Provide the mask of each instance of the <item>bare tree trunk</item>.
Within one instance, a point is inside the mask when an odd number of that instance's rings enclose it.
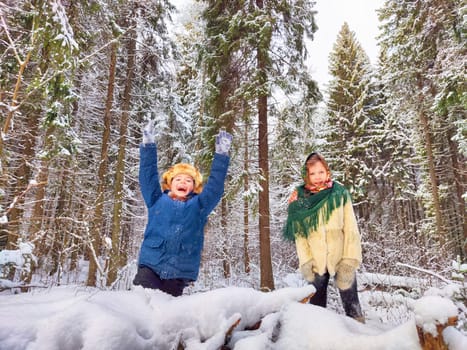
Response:
[[[450,150],[453,167],[453,171],[455,182],[455,187],[457,198],[457,205],[460,218],[461,222],[461,229],[463,233],[461,240],[461,245],[460,249],[464,252],[461,253],[467,258],[467,220],[465,202],[463,198],[463,195],[465,191],[464,187],[466,183],[466,169],[465,162],[459,162],[458,155],[459,153],[455,144],[452,140],[452,137],[448,137],[448,141]]]
[[[17,249],[17,242],[20,235],[19,231],[24,211],[23,206],[25,194],[29,191],[28,181],[29,182],[31,170],[29,166],[29,162],[26,158],[30,159],[31,154],[25,150],[22,163],[13,176],[17,181],[15,185],[11,187],[11,192],[16,194],[12,201],[11,205],[8,210],[8,222],[7,226],[8,238],[6,249]]]
[[[269,192],[269,180],[268,157],[268,139],[267,116],[267,96],[261,96],[258,101],[259,133],[259,166],[262,178],[261,177],[260,184],[261,190],[259,194],[259,220],[260,242],[260,262],[261,280],[260,285],[262,289],[269,290],[274,290],[274,282],[272,268],[270,242],[270,215]]]
[[[30,241],[35,242],[42,229],[44,219],[44,211],[46,187],[49,173],[48,164],[48,160],[41,160],[40,164],[39,172],[36,177],[37,188],[36,190],[34,204],[30,220],[29,232],[28,236]],[[30,284],[35,268],[38,266],[32,266],[27,273],[23,274],[21,279],[26,284]],[[40,246],[36,245],[34,250],[35,252],[35,256],[40,260],[45,252],[40,250]],[[48,138],[46,133],[46,140]]]
[[[421,94],[418,99],[419,107],[418,115],[420,127],[424,142],[424,148],[426,152],[428,171],[430,181],[434,215],[435,216],[436,234],[442,249],[446,241],[445,233],[441,211],[441,207],[438,186],[438,182],[436,174],[436,168],[433,149],[434,149],[433,143],[432,130],[429,124],[429,121],[424,108],[424,98]],[[422,91],[424,87],[422,77],[418,76],[418,85],[419,91]]]
[[[71,211],[71,197],[74,190],[74,184],[69,181],[74,177],[65,175],[70,173],[69,166],[69,162],[65,162],[63,168],[60,178],[60,183],[58,186],[58,192],[56,200],[52,201],[55,203],[54,214],[54,218],[51,223],[49,231],[51,231],[53,236],[52,245],[50,250],[50,254],[52,261],[52,267],[49,274],[52,275],[56,274],[56,280],[57,284],[60,284],[61,277],[64,270],[65,263],[72,253],[74,248],[75,239],[71,234],[71,227],[70,222],[66,219]],[[40,255],[46,254],[41,250]],[[73,269],[70,267],[69,272]]]
[[[36,190],[34,204],[30,221],[29,234],[30,240],[33,242],[41,230],[44,217],[44,210],[46,187],[49,172],[47,159],[40,162],[40,167],[39,172],[36,176],[37,188]]]
[[[248,198],[244,198],[243,203],[243,210],[244,232],[243,248],[244,256],[244,270],[246,273],[250,273],[250,258],[248,249],[249,243],[249,205]],[[249,189],[249,168],[248,163],[249,163],[248,140],[248,130],[246,118],[245,117],[244,140],[244,177],[243,175],[244,183],[244,193],[247,193]]]
[[[30,241],[34,242],[38,240],[38,236],[43,228],[45,217],[45,206],[46,190],[49,174],[49,159],[41,159],[39,169],[36,178],[36,184],[37,182],[34,204],[30,220],[30,225],[28,231]],[[47,130],[44,136],[44,148],[46,149],[50,146],[51,140],[50,136],[53,135],[54,127],[50,126]],[[40,244],[36,244],[34,251],[35,251],[35,256],[40,260],[46,253]],[[34,269],[30,269],[28,275],[23,277],[26,284],[28,284],[31,280]],[[52,250],[52,254],[57,253]],[[58,264],[55,260],[54,265]]]
[[[264,290],[274,290],[274,285],[271,257],[270,238],[270,214],[269,191],[269,161],[268,152],[269,148],[268,143],[268,121],[267,108],[268,98],[266,94],[263,94],[258,97],[257,105],[258,111],[258,131],[259,167],[261,174],[260,184],[261,190],[259,194],[259,213],[260,257],[260,288]],[[257,48],[257,68],[261,77],[261,84],[267,84],[266,65],[266,58],[263,48]],[[263,7],[263,0],[257,0],[257,5],[261,10]]]
[[[435,163],[433,152],[433,146],[428,119],[424,111],[419,111],[419,121],[420,121],[425,143],[425,149],[427,156],[429,176],[430,180],[432,197],[433,202],[433,206],[435,218],[436,230],[441,247],[443,247],[446,241],[445,232],[443,225],[443,221],[441,213],[440,200],[438,188],[438,180],[437,182]]]
[[[122,113],[120,124],[119,143],[119,147],[116,170],[116,174],[114,190],[114,204],[112,220],[112,229],[111,233],[112,241],[112,245],[107,285],[111,285],[116,280],[118,269],[123,266],[125,262],[122,258],[121,244],[122,236],[122,211],[124,195],[123,187],[124,183],[125,161],[127,142],[127,137],[131,96],[135,66],[136,42],[136,31],[133,26],[133,21],[129,20],[130,27],[127,48],[128,59],[127,68],[127,72],[123,96]]]
[[[73,247],[72,252],[70,258],[70,266],[69,270],[74,271],[78,267],[78,263],[80,255],[84,255],[86,251],[85,243],[81,238],[83,230],[82,225],[78,223],[83,222],[85,215],[86,209],[82,199],[79,197],[76,204],[73,203],[73,209],[75,214],[75,219],[72,223],[70,229],[70,233],[72,236],[72,243]],[[73,178],[71,188],[74,189],[76,188]],[[69,207],[71,207],[72,203],[69,203]]]
[[[225,198],[222,198],[221,205],[221,227],[223,240],[223,244],[222,248],[223,252],[223,274],[225,279],[229,278],[231,274],[231,270],[229,258],[230,254],[229,255],[228,245],[229,243],[227,229],[227,202]]]
[[[0,217],[8,217],[8,222],[4,224],[0,224],[0,249],[6,240],[5,249],[16,249],[16,244],[18,237],[18,224],[22,215],[22,210],[17,207],[18,202],[8,203],[11,199],[18,199],[23,202],[23,196],[19,197],[21,192],[26,189],[30,177],[29,160],[25,159],[18,170],[20,176],[16,187],[10,185],[12,178],[8,171],[9,161],[5,149],[5,141],[7,136],[10,132],[10,128],[13,120],[19,109],[21,97],[21,85],[25,79],[25,71],[30,61],[31,57],[36,45],[37,31],[35,27],[31,29],[30,49],[22,59],[19,55],[15,55],[19,67],[13,92],[11,96],[10,103],[3,116],[3,123],[0,134],[0,186],[6,193],[10,192],[16,194],[11,196],[0,197],[3,203],[1,207],[8,208],[5,213],[0,213]],[[35,143],[35,137],[29,133],[29,129],[24,133],[25,147],[24,153],[26,157],[32,154]],[[33,124],[33,130],[37,130],[38,111],[33,108],[30,114],[27,113],[28,126]],[[2,16],[1,20],[3,29],[8,33],[8,28]],[[15,48],[15,44],[10,38],[10,45]],[[36,21],[32,21],[36,27]]]
[[[4,138],[8,133],[15,113],[19,104],[19,93],[21,85],[23,78],[24,72],[30,60],[33,49],[33,45],[35,42],[36,35],[33,35],[31,41],[31,48],[29,52],[25,56],[24,60],[20,60],[18,56],[19,69],[14,90],[11,100],[11,104],[7,110],[2,129],[2,131],[0,134],[0,145],[1,175],[3,179],[6,179],[7,172],[5,167],[8,163],[6,160],[4,149]]]
[[[110,135],[111,113],[113,102],[113,97],[115,86],[116,65],[118,44],[115,41],[111,46],[109,72],[106,103],[104,114],[104,127],[102,141],[101,152],[97,177],[98,185],[94,216],[91,225],[89,248],[90,252],[89,257],[89,268],[87,282],[87,286],[96,286],[96,275],[99,262],[96,260],[99,255],[101,244],[101,233],[103,226],[103,217],[105,190],[105,177],[108,170],[108,152]]]

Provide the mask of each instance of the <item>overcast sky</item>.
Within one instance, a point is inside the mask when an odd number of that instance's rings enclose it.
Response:
[[[376,64],[378,52],[375,38],[378,33],[378,22],[377,15],[375,10],[383,6],[384,0],[316,0],[315,10],[319,13],[315,16],[319,29],[315,34],[315,38],[309,45],[309,63],[313,78],[323,87],[329,81],[328,66],[328,57],[336,40],[338,34],[344,22],[347,22],[350,28],[356,35],[357,39],[369,57],[372,64]]]

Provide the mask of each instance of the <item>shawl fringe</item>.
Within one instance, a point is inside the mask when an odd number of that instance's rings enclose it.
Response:
[[[286,224],[283,231],[283,235],[286,240],[294,241],[297,235],[302,236],[306,238],[310,232],[316,231],[319,225],[325,225],[329,220],[334,210],[346,204],[350,197],[345,187],[334,181],[333,186],[330,188],[308,196],[305,195],[305,189],[304,185],[297,187],[298,199],[291,203],[288,208],[288,215]]]

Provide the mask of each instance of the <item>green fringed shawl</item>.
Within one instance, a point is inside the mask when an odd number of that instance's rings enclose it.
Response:
[[[309,196],[305,196],[305,190],[304,185],[297,187],[298,199],[289,204],[287,221],[283,233],[285,239],[293,241],[298,234],[307,238],[309,231],[315,231],[320,223],[326,224],[334,210],[346,204],[350,197],[345,187],[333,181],[333,185],[330,189],[323,190]]]

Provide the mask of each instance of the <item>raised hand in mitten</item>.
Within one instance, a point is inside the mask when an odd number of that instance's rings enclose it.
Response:
[[[232,141],[232,135],[227,132],[222,130],[219,133],[216,137],[215,146],[215,153],[225,155],[229,155],[229,151]]]
[[[145,126],[143,129],[143,144],[148,144],[155,143],[155,130],[154,121],[152,120],[150,120]]]

